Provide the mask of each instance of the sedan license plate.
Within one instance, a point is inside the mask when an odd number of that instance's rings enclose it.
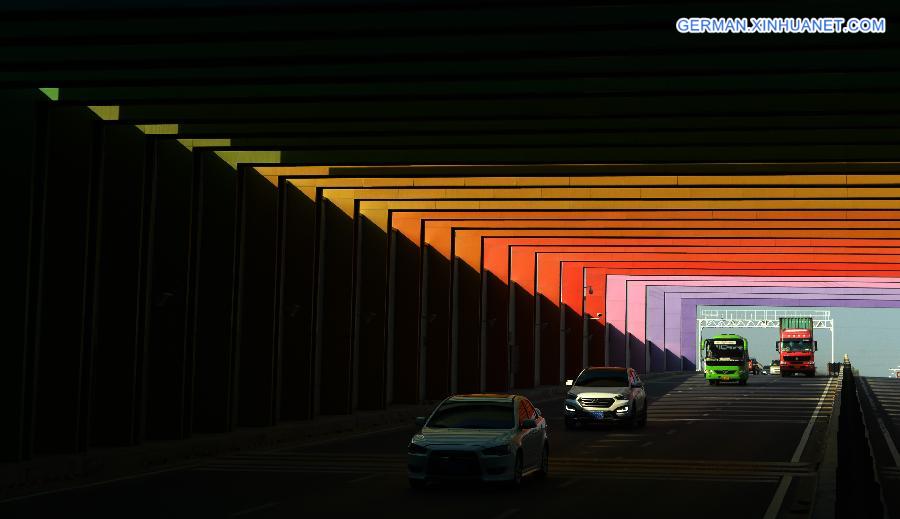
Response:
[[[591,413],[594,418],[597,419],[603,419],[604,417],[604,412],[602,411],[592,411]]]
[[[729,381],[730,380],[730,376],[724,376],[721,378],[725,381]]]

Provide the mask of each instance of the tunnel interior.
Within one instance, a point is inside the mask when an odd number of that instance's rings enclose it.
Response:
[[[709,306],[896,308],[900,299],[900,194],[896,31],[872,40],[799,35],[788,45],[778,39],[679,38],[668,22],[681,8],[666,2],[620,6],[586,2],[520,2],[493,5],[467,1],[426,7],[403,1],[349,10],[346,5],[162,8],[3,11],[0,103],[8,236],[6,337],[0,350],[0,462],[8,464],[254,430],[436,402],[451,394],[526,390],[561,385],[588,366],[624,366],[646,375],[699,370],[697,309]],[[896,14],[898,6],[883,2],[866,14]]]

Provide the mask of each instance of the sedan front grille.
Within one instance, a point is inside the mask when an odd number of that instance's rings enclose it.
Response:
[[[481,476],[481,470],[478,458],[477,453],[469,451],[433,451],[429,456],[426,468],[427,474],[431,476]]]
[[[613,403],[613,398],[580,398],[579,401],[582,406],[587,407],[609,408]]]

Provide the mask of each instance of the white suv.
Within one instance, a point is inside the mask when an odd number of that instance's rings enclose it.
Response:
[[[422,430],[414,435],[407,448],[408,478],[412,489],[422,488],[430,481],[472,479],[487,482],[504,482],[517,486],[524,476],[533,473],[543,477],[549,471],[549,433],[546,421],[527,398],[516,395],[494,394],[453,395],[439,404],[427,420],[423,416],[416,419]]]
[[[589,367],[582,371],[575,380],[568,380],[566,384],[568,388],[565,400],[565,424],[567,428],[574,428],[580,423],[608,423],[613,422],[626,423],[633,426],[642,426],[646,424],[647,416],[647,402],[643,383],[633,369],[616,367]]]

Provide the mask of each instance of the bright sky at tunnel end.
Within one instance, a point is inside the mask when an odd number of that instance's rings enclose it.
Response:
[[[889,369],[900,365],[900,308],[818,308],[790,307],[791,310],[830,310],[834,321],[835,331],[835,360],[840,362],[844,354],[848,354],[853,365],[862,376],[882,377],[891,376]],[[775,347],[778,329],[740,328],[732,331],[748,338],[750,342],[750,355],[765,365],[777,358]],[[818,343],[817,362],[817,369],[822,372],[830,360],[831,346],[830,331],[815,329],[815,336]],[[775,307],[723,306],[708,306],[704,305],[699,308],[724,310],[729,309],[775,309]],[[709,328],[703,330],[703,339],[727,330],[716,328]]]

